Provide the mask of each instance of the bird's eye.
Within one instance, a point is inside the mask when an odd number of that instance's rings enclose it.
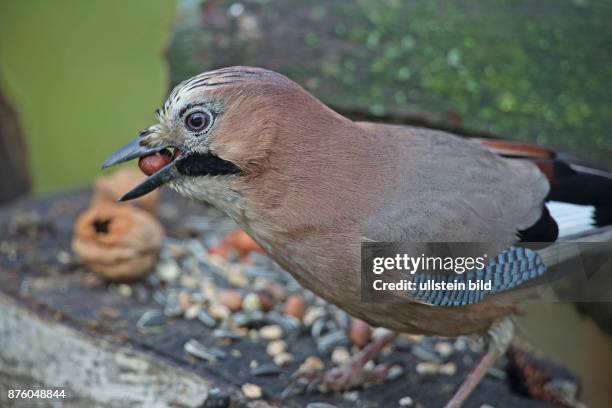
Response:
[[[209,114],[205,112],[198,111],[190,114],[186,117],[185,121],[185,125],[187,129],[193,132],[198,132],[202,131],[207,128],[209,124],[211,119]]]

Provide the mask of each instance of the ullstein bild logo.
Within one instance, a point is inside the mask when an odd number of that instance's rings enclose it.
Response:
[[[366,302],[395,302],[410,301],[439,306],[463,306],[484,301],[491,297],[503,302],[506,297],[511,304],[520,301],[611,301],[611,293],[600,293],[601,279],[608,279],[607,288],[612,280],[608,271],[612,270],[612,261],[609,255],[597,257],[597,253],[610,254],[598,247],[602,243],[534,243],[507,247],[493,243],[396,243],[362,242],[361,276],[362,300]]]

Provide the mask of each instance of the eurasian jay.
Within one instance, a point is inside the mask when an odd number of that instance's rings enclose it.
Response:
[[[603,206],[612,204],[612,175],[593,171],[559,160],[549,150],[508,142],[467,139],[437,130],[351,121],[328,107],[287,77],[268,70],[249,67],[233,67],[202,73],[175,86],[158,115],[159,123],[142,131],[137,139],[109,157],[104,167],[140,157],[140,168],[150,176],[121,199],[128,200],[141,196],[164,184],[193,199],[205,201],[223,210],[306,288],[358,318],[394,331],[443,336],[482,334],[490,336],[490,348],[447,406],[460,406],[512,339],[512,326],[507,317],[515,312],[514,305],[479,302],[443,307],[416,300],[399,303],[363,303],[360,298],[360,245],[362,241],[433,241],[498,242],[501,250],[519,241],[554,241],[559,231],[545,204],[548,199]],[[357,370],[394,336],[390,335],[369,345],[348,365],[329,372],[323,379],[335,390],[351,385]]]

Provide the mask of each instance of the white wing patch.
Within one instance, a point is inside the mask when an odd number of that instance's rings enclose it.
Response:
[[[592,206],[578,205],[553,201],[546,204],[553,219],[557,222],[559,229],[559,237],[561,238],[576,234],[582,233],[594,229],[593,221],[594,223],[595,208]]]

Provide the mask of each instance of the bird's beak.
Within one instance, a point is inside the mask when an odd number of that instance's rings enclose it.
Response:
[[[103,169],[138,158],[149,156],[157,153],[165,149],[172,148],[176,149],[180,154],[174,154],[172,160],[163,167],[151,175],[141,183],[121,197],[118,201],[125,201],[135,199],[148,193],[168,182],[174,180],[182,175],[177,168],[177,164],[186,158],[184,154],[185,150],[182,146],[168,145],[157,146],[152,148],[141,145],[142,137],[137,138],[117,151],[107,158],[102,167]]]

